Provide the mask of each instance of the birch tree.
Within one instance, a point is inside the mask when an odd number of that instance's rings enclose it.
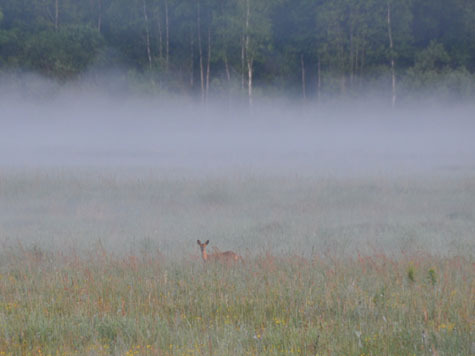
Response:
[[[400,44],[404,42],[409,43],[411,42],[410,31],[410,27],[412,20],[411,12],[412,0],[401,0],[397,1],[391,0],[386,0],[386,17],[388,40],[388,54],[391,77],[391,106],[394,108],[397,102],[397,83],[396,62],[398,55],[402,57],[403,55],[403,48]]]
[[[267,1],[263,0],[239,0],[242,1],[241,7],[243,23],[243,55],[245,62],[247,73],[247,93],[249,106],[251,109],[253,105],[254,67],[254,62],[257,60],[262,61],[265,50],[271,39],[271,27],[269,14],[271,7],[271,0]]]

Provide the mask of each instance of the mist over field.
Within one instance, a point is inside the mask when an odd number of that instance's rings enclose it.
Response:
[[[241,97],[210,100],[206,105],[187,96],[173,95],[157,97],[117,90],[83,81],[61,85],[32,75],[23,86],[10,91],[5,83],[0,101],[0,162],[3,203],[0,240],[61,248],[71,243],[82,245],[99,241],[112,250],[143,243],[151,244],[167,255],[198,254],[194,240],[211,238],[218,245],[254,252],[263,249],[282,252],[308,253],[309,245],[316,254],[328,248],[338,254],[366,250],[371,246],[394,252],[421,250],[452,255],[473,253],[474,178],[475,172],[475,107],[472,103],[439,101],[434,97],[421,96],[421,100],[392,108],[383,96],[354,100],[338,98],[321,103],[268,95],[255,100],[251,109]]]
[[[147,96],[113,94],[96,86],[92,87],[69,85],[46,97],[37,94],[49,91],[52,84],[35,77],[35,95],[4,90],[0,103],[0,166],[4,168],[46,168],[59,167],[110,168],[155,170],[162,174],[200,175],[205,176],[234,174],[309,175],[402,175],[416,173],[435,175],[465,172],[475,173],[475,105],[468,103],[440,103],[435,100],[426,100],[392,109],[376,98],[354,101],[340,99],[320,105],[281,97],[269,97],[256,102],[250,112],[246,102],[219,100],[211,101],[205,106],[187,97],[172,96],[167,99]]]
[[[475,355],[474,337],[475,173],[475,6],[474,0],[258,0],[0,0],[0,355],[108,355],[224,356],[263,355]]]

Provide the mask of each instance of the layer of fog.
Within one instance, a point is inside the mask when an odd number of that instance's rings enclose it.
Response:
[[[206,175],[225,174],[359,175],[427,173],[437,175],[461,171],[475,173],[475,106],[470,104],[444,105],[428,100],[420,104],[392,109],[380,100],[361,99],[345,102],[334,101],[323,105],[276,98],[258,99],[250,113],[245,100],[210,100],[207,107],[188,97],[161,98],[106,94],[98,89],[68,87],[60,90],[52,97],[38,97],[1,90],[0,107],[0,168],[76,167],[149,169],[165,174],[173,173]],[[36,88],[37,93],[44,84],[40,81]]]

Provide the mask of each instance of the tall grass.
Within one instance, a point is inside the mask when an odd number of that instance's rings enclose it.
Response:
[[[468,355],[471,351],[474,308],[473,289],[473,265],[463,257],[439,257],[427,255],[413,255],[395,260],[385,255],[342,259],[336,256],[308,259],[299,256],[279,257],[270,254],[257,256],[241,264],[230,266],[185,261],[163,262],[160,256],[114,256],[99,249],[88,256],[40,253],[36,251],[17,250],[2,262],[3,271],[0,281],[0,354],[23,355],[110,355],[148,354],[153,355],[432,355]],[[407,271],[410,266],[414,276],[409,279]],[[431,273],[437,276],[436,283],[430,277]]]
[[[153,174],[134,177],[118,174],[101,174],[68,171],[50,173],[38,172],[0,173],[0,240],[15,245],[18,240],[26,247],[40,246],[45,250],[86,249],[99,240],[108,251],[127,254],[158,249],[169,258],[196,254],[196,239],[211,240],[210,248],[236,249],[243,255],[270,252],[274,254],[324,254],[329,252],[339,255],[373,254],[382,252],[393,254],[421,252],[434,254],[474,256],[475,244],[473,233],[475,226],[475,178],[468,174],[457,177],[434,178],[422,177],[393,178],[389,177],[351,178],[218,177],[189,179],[163,177]]]
[[[407,355],[468,355],[473,353],[473,330],[475,310],[473,270],[475,195],[475,181],[469,177],[436,179],[404,179],[374,178],[349,180],[327,179],[236,178],[190,180],[58,174],[2,174],[0,181],[0,355]],[[205,264],[200,259],[196,239],[211,239],[211,246],[233,250],[244,256],[244,262],[235,265]]]

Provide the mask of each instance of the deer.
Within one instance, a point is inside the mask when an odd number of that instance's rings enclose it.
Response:
[[[211,261],[228,263],[243,262],[243,261],[242,257],[232,251],[219,252],[215,252],[211,254],[206,253],[206,248],[209,243],[209,240],[202,244],[200,240],[197,240],[198,245],[199,245],[201,250],[202,258],[205,263]]]

